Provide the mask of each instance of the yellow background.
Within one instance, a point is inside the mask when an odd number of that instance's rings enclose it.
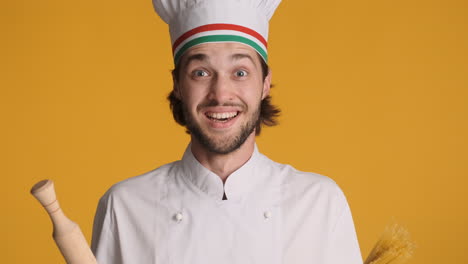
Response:
[[[367,255],[386,225],[394,220],[407,227],[418,245],[412,263],[468,263],[468,222],[466,186],[468,182],[468,2],[463,0],[387,1],[300,1],[284,0],[271,22],[269,51],[274,83],[273,100],[284,110],[279,127],[265,129],[258,140],[260,150],[276,161],[291,164],[299,169],[324,174],[336,180],[347,196],[352,209],[363,256]],[[93,218],[98,199],[114,182],[149,171],[165,163],[179,159],[188,142],[188,136],[173,121],[165,98],[171,88],[170,71],[172,64],[167,26],[153,13],[151,0],[11,1],[2,0],[0,8],[0,115],[1,119],[0,142],[2,215],[0,219],[2,263],[61,263],[62,259],[51,238],[51,224],[45,212],[28,193],[33,183],[44,178],[54,179],[62,206],[69,217],[79,223],[86,236],[90,239]]]

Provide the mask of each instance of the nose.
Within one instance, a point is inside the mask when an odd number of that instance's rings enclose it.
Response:
[[[233,87],[229,78],[229,77],[218,74],[212,80],[208,97],[209,100],[213,100],[218,102],[219,104],[223,104],[224,102],[228,102],[233,100],[234,96],[233,92]]]

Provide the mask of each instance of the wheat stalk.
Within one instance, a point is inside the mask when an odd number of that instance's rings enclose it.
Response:
[[[414,242],[410,238],[409,232],[404,228],[395,224],[393,224],[387,227],[386,227],[381,237],[377,242],[369,255],[364,263],[365,264],[401,264],[405,262],[412,256],[415,246]]]

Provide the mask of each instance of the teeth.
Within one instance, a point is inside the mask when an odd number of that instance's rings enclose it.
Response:
[[[211,118],[218,119],[226,119],[235,117],[237,114],[237,112],[227,112],[225,113],[208,113],[207,116]]]

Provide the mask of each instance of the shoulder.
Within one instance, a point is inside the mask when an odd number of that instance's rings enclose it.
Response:
[[[265,157],[270,166],[276,173],[272,173],[277,178],[276,180],[282,184],[285,196],[288,200],[299,201],[303,202],[308,201],[315,203],[319,201],[323,204],[331,205],[339,210],[341,209],[347,204],[345,195],[339,185],[330,177],[320,174],[312,172],[301,171],[290,165],[278,163]]]
[[[342,191],[336,182],[331,178],[327,176],[318,173],[301,171],[289,165],[289,175],[286,180],[293,189],[297,190],[310,191],[314,191],[324,193],[331,195],[341,195]]]
[[[301,171],[292,166],[288,164],[284,164],[276,162],[263,155],[263,163],[269,164],[265,166],[271,169],[273,175],[277,175],[283,183],[283,184],[295,189],[320,189],[324,191],[331,192],[341,192],[340,188],[334,180],[327,176],[320,174],[312,172]]]
[[[140,175],[129,178],[112,185],[102,197],[100,203],[118,200],[124,200],[128,199],[132,200],[137,199],[145,199],[146,196],[150,195],[161,194],[164,190],[164,186],[173,179],[174,172],[179,169],[178,165],[180,161],[176,161],[168,164],[166,164],[153,170]]]

